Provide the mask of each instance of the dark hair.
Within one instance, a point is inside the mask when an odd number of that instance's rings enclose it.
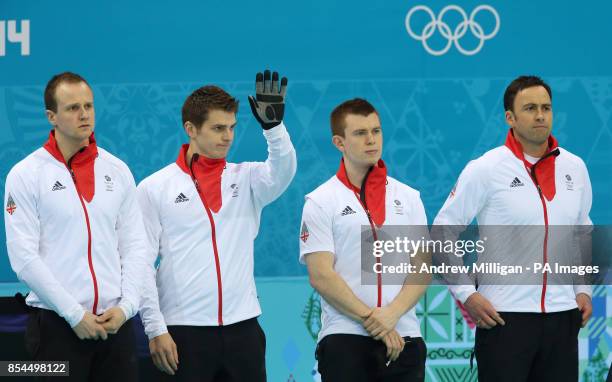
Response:
[[[182,108],[182,118],[183,124],[189,121],[199,129],[206,120],[210,110],[219,110],[236,113],[238,110],[238,101],[222,89],[213,85],[207,85],[196,90],[187,97]]]
[[[44,93],[44,98],[45,106],[46,110],[50,110],[57,113],[57,101],[55,97],[56,90],[58,86],[62,83],[71,83],[71,84],[83,82],[89,87],[91,88],[86,80],[78,74],[70,72],[62,72],[64,73],[57,74],[52,77],[47,84]]]
[[[355,114],[363,116],[367,116],[373,113],[377,113],[376,109],[367,101],[365,99],[355,98],[344,102],[337,106],[331,113],[331,125],[332,135],[336,135],[344,137],[344,133],[346,126],[346,116],[349,114]]]
[[[539,77],[535,76],[520,76],[511,82],[506,89],[504,95],[504,111],[513,111],[513,106],[517,93],[527,88],[538,86],[544,87],[552,102],[552,92],[550,86],[546,83]]]

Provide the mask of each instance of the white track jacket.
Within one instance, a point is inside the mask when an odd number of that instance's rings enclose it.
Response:
[[[7,246],[10,263],[15,273],[31,290],[26,301],[28,305],[55,311],[73,327],[79,323],[87,309],[97,315],[118,304],[128,320],[138,312],[141,282],[144,274],[146,243],[141,213],[137,202],[135,182],[127,166],[120,160],[97,146],[93,134],[88,146],[75,154],[67,164],[58,150],[53,130],[46,144],[15,165],[8,174],[5,187],[5,221]]]
[[[268,159],[264,162],[225,163],[225,159],[209,159],[195,154],[189,167],[184,160],[188,145],[183,146],[176,161],[143,180],[138,187],[138,196],[143,211],[149,246],[149,273],[140,310],[146,333],[150,339],[167,332],[166,325],[221,326],[243,321],[261,314],[254,278],[254,241],[258,233],[262,209],[281,195],[291,182],[296,171],[296,154],[285,126],[281,124],[263,132],[268,144]],[[156,278],[153,266],[159,254],[160,260]]]
[[[365,285],[362,281],[362,263],[361,252],[362,226],[369,226],[375,241],[380,227],[384,225],[427,226],[427,220],[423,204],[418,191],[388,176],[382,159],[367,176],[362,189],[358,189],[352,185],[348,179],[343,160],[336,175],[331,178],[306,196],[301,225],[299,261],[305,265],[307,255],[317,252],[331,252],[334,257],[334,269],[363,303],[371,307],[385,306],[392,302],[402,288],[402,285],[385,285],[380,276],[376,285]],[[321,296],[321,329],[318,337],[318,341],[331,334],[342,334],[369,335],[361,324],[341,313]],[[395,328],[401,336],[421,337],[419,321],[414,307],[401,316]]]
[[[446,225],[467,226],[476,218],[479,226],[508,225],[522,226],[533,225],[544,227],[544,240],[532,243],[538,245],[542,252],[541,263],[549,262],[548,253],[550,244],[547,240],[550,226],[592,226],[589,216],[592,200],[592,192],[587,168],[580,158],[557,146],[557,140],[550,136],[548,153],[534,165],[537,169],[534,177],[531,170],[533,165],[525,159],[522,148],[510,129],[505,145],[487,152],[479,158],[468,163],[459,178],[454,189],[434,220],[434,225]],[[555,312],[569,310],[577,307],[575,295],[579,293],[591,294],[590,286],[550,285],[544,273],[541,285],[482,285],[477,289],[500,312]],[[474,285],[456,285],[449,288],[463,304],[476,289]],[[512,248],[508,248],[508,256],[513,256]]]

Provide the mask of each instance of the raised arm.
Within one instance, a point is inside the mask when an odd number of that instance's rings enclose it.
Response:
[[[267,70],[263,73],[256,73],[256,97],[249,96],[249,101],[253,114],[262,127],[264,136],[268,145],[268,157],[265,162],[251,164],[251,189],[257,200],[264,206],[275,200],[289,185],[295,174],[297,166],[296,153],[286,128],[283,123],[287,79],[283,77],[279,84],[279,75],[275,71],[270,77],[270,71]]]

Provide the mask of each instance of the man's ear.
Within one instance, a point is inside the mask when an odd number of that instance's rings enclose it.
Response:
[[[197,129],[195,125],[189,121],[188,121],[184,123],[184,129],[187,135],[191,138],[195,138],[197,134]]]
[[[50,110],[45,110],[46,116],[50,124],[54,127],[57,125],[56,118],[56,113]]]
[[[515,120],[515,116],[514,114],[511,110],[507,110],[506,112],[505,110],[505,120],[507,124],[511,127],[514,125]]]
[[[344,139],[343,137],[336,135],[335,134],[332,138],[332,143],[341,153],[345,153]]]

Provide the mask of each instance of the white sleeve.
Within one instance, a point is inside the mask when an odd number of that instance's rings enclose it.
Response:
[[[581,293],[588,295],[590,297],[592,297],[592,287],[589,285],[575,285],[573,286],[575,295],[577,295]]]
[[[418,191],[417,194],[413,201],[413,208],[411,213],[412,217],[411,219],[412,223],[407,226],[412,230],[411,237],[422,238],[426,240],[430,240],[430,234],[427,219],[425,208],[419,193]]]
[[[593,224],[589,216],[592,204],[592,188],[587,168],[585,164],[581,161],[583,173],[584,185],[581,201],[581,206],[577,224],[578,228],[580,248],[585,248],[589,255],[592,249],[591,242],[591,229]],[[574,285],[574,291],[575,295],[582,293],[592,296],[592,285]],[[584,242],[585,239],[588,242]]]
[[[133,317],[138,311],[140,303],[141,286],[144,278],[144,274],[146,251],[146,245],[142,214],[136,196],[136,188],[133,176],[126,165],[124,175],[124,181],[126,184],[126,189],[124,199],[120,208],[120,212],[117,222],[116,227],[118,238],[118,248],[121,264],[121,290],[122,296],[118,305],[123,311],[127,319]]]
[[[471,223],[481,210],[486,203],[488,198],[489,188],[487,185],[488,171],[479,161],[471,161],[465,168],[460,175],[453,189],[439,212],[435,218],[433,224],[435,226],[445,226],[449,228],[440,228],[445,234],[444,239],[451,240],[456,240],[465,227]],[[449,288],[453,295],[463,304],[470,295],[476,292],[475,285],[449,285]],[[452,237],[446,237],[449,232]]]
[[[22,173],[14,169],[8,175],[6,180],[4,202],[5,208],[4,212],[7,248],[10,264],[17,277],[27,285],[40,299],[43,303],[62,317],[73,327],[77,325],[85,314],[85,310],[72,295],[68,293],[58,281],[43,261],[39,254],[40,224],[38,213],[38,195],[35,185],[24,178]]]
[[[250,168],[251,189],[256,199],[262,207],[270,203],[280,196],[288,186],[292,180],[296,172],[297,164],[296,153],[284,124],[283,123],[271,129],[262,131],[268,144],[268,157],[265,162],[261,162],[253,163]]]
[[[414,200],[415,223],[416,224],[424,226],[427,226],[427,218],[425,210],[424,205],[421,198],[420,197],[420,193],[416,193],[418,194]]]
[[[489,188],[487,184],[488,174],[488,170],[478,161],[471,161],[465,168],[460,175],[453,189],[441,209],[438,213],[434,220],[434,225],[445,225],[466,226],[470,224],[478,214],[488,199]]]
[[[166,324],[159,307],[159,301],[158,292],[156,284],[156,272],[155,265],[159,252],[160,241],[162,229],[157,204],[152,201],[148,191],[147,185],[141,182],[137,189],[138,200],[143,214],[144,223],[147,241],[147,250],[145,280],[143,284],[141,299],[140,313],[146,335],[151,339],[167,332]]]
[[[577,223],[578,225],[587,226],[592,226],[593,224],[589,216],[592,204],[592,188],[588,171],[584,162],[581,162],[583,171],[584,187],[581,200],[581,205],[579,219]]]
[[[300,254],[299,259],[300,263],[305,264],[305,255],[316,252],[328,252],[335,253],[332,226],[332,219],[326,211],[309,198],[307,197],[303,210],[300,232],[300,237],[299,241],[300,247]]]

